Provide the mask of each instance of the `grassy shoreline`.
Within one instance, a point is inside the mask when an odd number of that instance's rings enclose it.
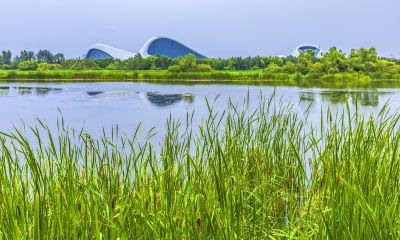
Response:
[[[362,73],[312,74],[303,75],[296,73],[292,74],[282,73],[269,73],[261,70],[247,71],[224,71],[198,72],[180,72],[176,73],[163,70],[151,71],[133,71],[111,70],[57,70],[35,71],[0,70],[0,80],[19,81],[44,81],[48,80],[55,81],[141,81],[187,81],[204,81],[208,80],[215,81],[302,81],[320,81],[343,82],[354,82],[365,83],[374,80],[400,80],[400,74]]]

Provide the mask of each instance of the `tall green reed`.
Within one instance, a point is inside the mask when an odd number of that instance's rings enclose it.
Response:
[[[188,113],[186,121],[175,121],[171,115],[166,122],[166,134],[159,147],[150,142],[155,131],[151,130],[143,141],[140,137],[139,126],[131,137],[117,131],[96,138],[83,131],[69,130],[62,121],[56,133],[40,122],[29,130],[35,138],[26,137],[23,129],[0,133],[0,239],[102,238],[109,239],[266,239],[322,239],[397,239],[399,235],[399,133],[398,129],[399,113],[390,116],[387,104],[378,115],[367,117],[357,111],[353,113],[348,108],[340,112],[329,111],[321,116],[321,126],[311,126],[307,112],[297,112],[293,104],[277,101],[273,95],[270,99],[261,98],[257,108],[252,110],[230,102],[224,112],[218,112],[213,109],[213,103],[207,101],[209,112],[200,126],[192,126],[193,113]]]

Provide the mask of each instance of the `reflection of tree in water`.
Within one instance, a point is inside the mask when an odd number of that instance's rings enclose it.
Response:
[[[10,87],[6,86],[8,87],[0,87],[0,94],[8,94],[10,90]]]
[[[35,87],[15,87],[16,92],[20,95],[29,95],[33,93],[38,96],[44,96],[52,92],[60,92],[63,90],[59,88]]]
[[[342,103],[346,103],[347,100],[349,96],[349,92],[347,91],[322,91],[319,93],[322,99],[322,101],[326,101],[330,103],[337,104]]]
[[[353,92],[351,93],[352,97],[352,103],[354,104],[358,103],[357,104],[368,106],[378,106],[379,102],[379,95],[378,91],[373,91]]]
[[[345,104],[351,97],[351,103],[356,104],[356,103],[363,106],[378,106],[379,102],[379,95],[386,94],[386,92],[380,92],[374,88],[374,90],[362,91],[358,91],[334,90],[315,92],[300,92],[300,101],[314,101],[316,96],[316,95],[320,95],[322,100],[334,104]]]
[[[315,100],[315,93],[311,92],[301,92],[300,95],[300,101],[314,102]]]
[[[17,87],[15,88],[18,94],[21,95],[30,95],[33,91],[33,87]]]
[[[52,92],[60,92],[63,90],[59,88],[51,88],[37,87],[39,88],[35,88],[35,91],[36,95],[40,96],[44,96]]]
[[[149,102],[158,107],[163,107],[167,106],[172,105],[181,101],[186,101],[184,102],[192,103],[194,100],[194,96],[191,94],[162,94],[154,92],[150,92],[146,93],[146,96],[149,101]]]
[[[194,101],[194,96],[193,94],[185,93],[187,94],[182,94],[182,95],[184,102],[189,103],[193,103]]]

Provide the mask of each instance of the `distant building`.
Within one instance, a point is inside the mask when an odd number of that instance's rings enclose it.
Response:
[[[302,44],[295,48],[291,55],[295,57],[297,57],[299,56],[301,52],[307,52],[305,51],[309,50],[313,51],[316,57],[321,57],[322,53],[320,47],[314,44]]]
[[[161,55],[166,56],[170,58],[174,58],[182,56],[189,54],[193,54],[194,55],[198,58],[204,58],[206,57],[202,55],[193,50],[179,42],[170,38],[162,37],[154,37],[147,41],[144,45],[139,52],[143,57],[153,56],[157,55]]]
[[[135,56],[135,53],[119,49],[109,46],[102,44],[95,44],[90,48],[85,57],[87,59],[99,59],[114,58],[124,60]]]
[[[198,58],[205,58],[205,56],[200,54],[179,42],[170,38],[164,37],[154,37],[147,41],[143,46],[137,53],[123,50],[112,47],[102,44],[96,44],[91,47],[84,58],[89,59],[101,59],[112,58],[124,60],[134,57],[138,53],[144,58],[151,56],[161,55],[166,56],[170,58],[174,58],[182,56],[189,54],[193,54]]]

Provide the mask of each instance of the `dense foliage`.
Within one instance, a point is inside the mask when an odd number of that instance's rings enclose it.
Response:
[[[189,54],[189,55],[179,59],[178,63],[175,65],[170,66],[168,69],[170,72],[208,72],[212,71],[212,67],[210,65],[206,64],[198,64],[196,60],[196,58],[193,54]]]
[[[400,60],[396,59],[380,58],[374,48],[368,49],[362,48],[358,50],[354,49],[348,54],[347,54],[333,47],[319,58],[316,58],[312,51],[302,53],[297,57],[290,56],[286,57],[277,57],[273,56],[267,57],[234,57],[225,59],[219,58],[197,59],[190,55],[173,59],[163,56],[151,56],[147,58],[142,58],[139,53],[135,57],[123,61],[111,59],[96,60],[76,59],[72,59],[66,60],[62,54],[53,54],[46,50],[42,50],[36,53],[29,51],[21,51],[21,53],[13,58],[10,51],[2,51],[0,55],[0,69],[7,69],[32,70],[35,64],[29,63],[30,67],[26,69],[26,64],[19,65],[21,62],[30,61],[52,64],[51,66],[37,65],[35,70],[50,70],[54,69],[75,70],[168,70],[175,72],[184,71],[182,72],[211,71],[210,67],[215,70],[264,70],[269,73],[302,74],[321,74],[350,73],[354,72],[361,73],[377,73],[396,74],[400,73]]]

